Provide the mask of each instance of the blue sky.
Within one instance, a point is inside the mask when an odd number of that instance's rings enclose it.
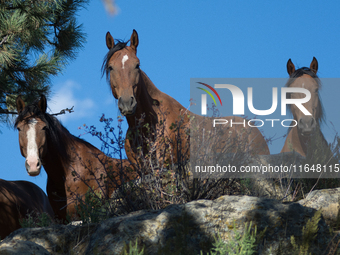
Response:
[[[52,79],[52,95],[48,103],[51,112],[57,112],[64,108],[74,106],[75,112],[60,117],[65,127],[74,135],[80,135],[84,131],[77,129],[84,124],[101,127],[99,119],[102,114],[115,118],[120,114],[105,78],[101,78],[101,65],[107,50],[105,43],[105,35],[108,30],[115,39],[129,40],[133,29],[137,30],[139,37],[138,56],[141,62],[141,67],[160,90],[170,95],[188,108],[190,101],[190,78],[288,78],[286,63],[290,57],[296,67],[309,66],[314,55],[319,63],[319,78],[340,78],[340,41],[338,12],[340,5],[339,1],[327,1],[327,5],[319,1],[205,1],[197,0],[175,1],[115,1],[119,8],[118,14],[113,17],[107,14],[101,1],[92,0],[87,8],[79,13],[78,21],[83,24],[84,30],[87,34],[87,41],[75,60],[70,63],[62,74]],[[35,183],[45,190],[47,177],[44,171],[38,177],[29,177],[25,171],[24,160],[19,151],[17,131],[2,125],[0,137],[1,141],[0,154],[2,169],[0,178],[8,180],[28,180]],[[323,84],[321,95],[326,114],[326,123],[321,127],[329,142],[334,137],[335,131],[340,132],[339,100],[340,96],[340,86]],[[262,129],[266,137],[279,137],[285,134],[285,129]],[[284,143],[284,139],[280,138],[269,145],[271,153],[279,153]],[[261,88],[254,88],[254,100],[265,101],[261,96]],[[87,135],[82,137],[100,148],[101,142]],[[263,93],[271,94],[267,87]]]

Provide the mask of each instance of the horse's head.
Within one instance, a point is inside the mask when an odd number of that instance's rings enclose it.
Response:
[[[138,34],[134,29],[130,39],[130,46],[126,46],[127,43],[119,42],[115,45],[114,39],[108,31],[106,35],[106,44],[109,50],[103,65],[103,71],[105,71],[110,84],[113,95],[118,101],[118,105],[120,112],[124,115],[131,115],[135,113],[137,102],[136,98],[140,92],[137,86],[140,78],[141,72],[139,68],[140,62],[136,55],[138,43]]]
[[[311,97],[309,101],[302,105],[313,115],[305,115],[297,106],[293,104],[290,109],[294,117],[297,122],[298,129],[300,134],[304,136],[311,135],[316,129],[319,123],[322,118],[322,106],[319,97],[318,91],[320,87],[320,82],[316,74],[318,69],[318,63],[315,57],[314,57],[310,65],[310,68],[303,67],[299,69],[295,70],[295,67],[290,58],[287,63],[287,71],[290,76],[290,78],[286,85],[288,87],[303,88],[309,90]],[[306,96],[301,93],[291,93],[289,98],[296,99],[300,99]]]
[[[42,95],[40,99],[36,105],[25,106],[25,104],[19,95],[16,101],[17,109],[19,115],[16,121],[15,125],[19,132],[19,141],[20,149],[22,156],[26,158],[25,164],[27,172],[31,176],[36,176],[40,174],[41,166],[41,159],[46,153],[47,147],[46,136],[47,124],[42,120],[41,115],[45,114],[47,106],[45,96]]]

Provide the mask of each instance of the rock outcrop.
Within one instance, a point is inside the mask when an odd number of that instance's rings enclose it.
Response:
[[[292,202],[284,202],[290,192],[289,185],[285,186],[284,180],[289,177],[283,176],[278,183],[276,178],[259,178],[255,175],[252,180],[252,190],[256,196],[223,196],[214,200],[200,200],[181,205],[171,205],[162,210],[152,211],[137,211],[124,216],[114,217],[97,224],[85,224],[55,225],[44,228],[25,228],[15,231],[0,243],[0,255],[6,254],[120,254],[126,248],[128,243],[137,243],[139,247],[144,247],[145,254],[199,254],[208,252],[212,247],[217,235],[226,243],[232,243],[237,235],[245,233],[245,227],[251,225],[252,234],[257,229],[256,251],[260,254],[293,254],[296,249],[292,243],[293,235],[297,245],[301,245],[302,240],[306,241],[306,232],[313,225],[318,227],[314,229],[316,235],[312,234],[308,237],[313,239],[308,250],[311,254],[328,254],[332,242],[336,244],[340,237],[332,233],[330,226],[336,226],[339,221],[340,188],[314,191],[308,194],[306,198],[296,203]],[[252,166],[301,164],[305,158],[295,153],[259,156],[256,160],[247,163]],[[317,221],[315,216],[321,214],[316,211],[321,211],[323,215]]]
[[[315,190],[306,195],[306,198],[297,202],[306,207],[312,208],[316,210],[321,210],[323,216],[328,224],[334,226],[335,224],[339,224],[340,216],[339,214],[340,210],[339,206],[340,204],[340,188],[335,188],[333,189]]]
[[[253,229],[257,226],[257,234],[264,230],[264,234],[257,246],[258,254],[275,254],[279,251],[286,251],[282,254],[288,254],[292,251],[291,236],[295,237],[297,243],[301,240],[303,227],[316,213],[315,209],[305,207],[297,203],[282,203],[276,200],[247,196],[223,196],[215,200],[203,200],[195,201],[182,205],[172,205],[162,210],[152,211],[140,211],[109,219],[98,224],[91,224],[79,226],[67,225],[69,226],[57,225],[45,228],[19,229],[7,237],[0,245],[0,254],[21,254],[19,248],[32,246],[35,252],[25,254],[120,254],[127,243],[138,241],[139,246],[145,248],[145,254],[198,254],[201,250],[205,252],[211,250],[214,237],[218,233],[225,242],[229,242],[235,238],[235,232],[242,233],[246,223],[252,222]],[[318,224],[317,236],[312,244],[311,250],[312,254],[323,254],[332,238],[329,228],[322,217]]]

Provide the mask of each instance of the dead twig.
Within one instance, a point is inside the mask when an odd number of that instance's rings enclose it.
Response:
[[[73,105],[71,109],[68,108],[64,109],[63,109],[58,113],[50,114],[53,116],[61,115],[66,113],[67,112],[71,113],[75,111],[73,110],[74,106]]]
[[[73,105],[72,108],[68,109],[70,108],[63,109],[58,113],[51,114],[52,116],[63,115],[61,114],[66,114],[66,112],[70,113],[74,112],[73,108],[75,107]],[[19,114],[16,112],[14,112],[7,109],[1,109],[0,107],[0,114]]]

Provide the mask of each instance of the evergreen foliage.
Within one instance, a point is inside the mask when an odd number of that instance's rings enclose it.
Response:
[[[60,73],[68,62],[75,58],[77,52],[82,46],[85,41],[85,35],[82,30],[82,26],[77,24],[76,15],[79,10],[85,7],[89,0],[2,0],[0,3],[0,121],[5,122],[8,118],[10,112],[14,111],[15,107],[15,99],[19,94],[29,104],[42,94],[48,95],[50,91],[50,78]]]

